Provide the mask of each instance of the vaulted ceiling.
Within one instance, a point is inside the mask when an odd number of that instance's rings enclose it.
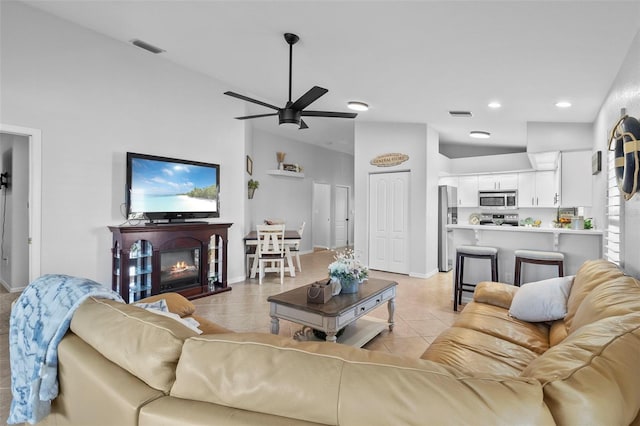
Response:
[[[114,1],[88,0],[80,1],[24,1],[31,5],[125,43],[137,38],[164,49],[163,58],[228,83],[228,89],[280,106],[287,100],[288,47],[282,37],[285,32],[297,33],[301,39],[294,49],[293,99],[317,84],[330,90],[308,109],[346,111],[347,100],[368,102],[371,110],[359,114],[355,121],[427,123],[439,132],[442,145],[458,144],[495,148],[499,150],[523,150],[526,144],[526,123],[531,121],[556,122],[593,122],[640,25],[640,1],[236,1]],[[353,120],[306,117],[309,130],[279,127],[275,116],[252,120],[251,125],[268,132],[346,152],[353,152]],[[469,138],[470,130],[490,131],[492,138],[478,142]],[[472,118],[451,118],[449,110],[472,111]],[[247,113],[272,112],[263,107],[247,104]],[[569,100],[573,107],[559,110],[554,104],[560,100]],[[503,107],[494,110],[488,107],[490,101],[499,101]],[[228,102],[243,102],[229,98]]]

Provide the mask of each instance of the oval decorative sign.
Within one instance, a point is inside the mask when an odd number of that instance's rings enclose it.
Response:
[[[388,154],[383,154],[376,157],[370,161],[370,164],[379,167],[386,167],[395,166],[400,164],[408,160],[409,156],[405,154],[397,153],[386,153]]]

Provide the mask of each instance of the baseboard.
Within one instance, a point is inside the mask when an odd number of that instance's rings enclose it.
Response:
[[[4,288],[7,292],[12,293],[20,292],[24,290],[26,287],[26,286],[15,288],[10,287],[7,283],[0,279],[0,283]]]
[[[425,274],[419,273],[409,273],[410,278],[411,277],[418,278],[427,279],[434,276],[439,272],[437,268],[434,269]]]

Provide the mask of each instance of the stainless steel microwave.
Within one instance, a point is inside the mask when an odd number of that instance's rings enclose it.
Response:
[[[481,208],[494,209],[513,209],[517,208],[517,191],[479,191],[479,205]]]

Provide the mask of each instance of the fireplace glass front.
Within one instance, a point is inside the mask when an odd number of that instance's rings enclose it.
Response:
[[[189,248],[185,249],[177,249],[160,251],[160,292],[176,291],[191,287],[200,285],[200,248]]]

